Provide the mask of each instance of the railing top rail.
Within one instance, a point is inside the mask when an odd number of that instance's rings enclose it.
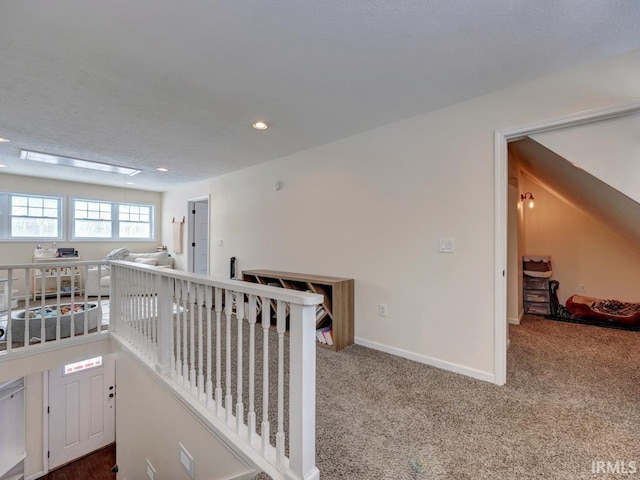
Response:
[[[52,261],[40,261],[36,263],[10,264],[0,265],[0,270],[18,269],[33,268],[60,267],[59,259],[52,259]],[[102,260],[79,260],[75,261],[71,259],[74,257],[67,257],[64,265],[69,266],[100,265],[108,265],[110,261]]]
[[[301,305],[317,305],[322,304],[324,297],[319,294],[303,292],[299,291],[247,282],[240,280],[235,280],[192,273],[166,268],[159,266],[153,266],[125,261],[111,261],[110,264],[121,266],[130,269],[154,273],[159,276],[197,283],[209,286],[222,288],[257,296],[265,296],[273,299]]]

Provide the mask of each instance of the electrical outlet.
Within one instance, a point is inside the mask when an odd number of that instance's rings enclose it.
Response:
[[[580,284],[579,287],[579,292],[584,293],[587,291],[586,286],[585,284]]]
[[[379,304],[379,316],[387,316],[387,305],[385,304]]]
[[[455,251],[454,242],[455,244],[454,238],[440,238],[438,242],[439,246],[439,252],[442,253],[452,253]]]

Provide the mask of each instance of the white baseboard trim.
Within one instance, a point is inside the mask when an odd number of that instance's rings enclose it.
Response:
[[[256,470],[249,472],[231,477],[229,477],[225,480],[253,480],[258,473],[261,473],[257,470]]]
[[[25,480],[35,480],[44,476],[45,474],[44,470],[39,472],[35,473],[27,477],[25,477]]]
[[[520,318],[517,318],[509,317],[507,320],[509,324],[520,325]]]
[[[495,377],[493,373],[485,372],[468,367],[445,361],[412,352],[356,337],[354,342],[359,345],[377,350],[404,358],[414,361],[432,366],[456,373],[492,383],[495,383]]]

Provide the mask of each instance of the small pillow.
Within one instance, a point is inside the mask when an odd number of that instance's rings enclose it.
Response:
[[[142,258],[136,258],[135,261],[137,263],[141,263],[147,265],[157,266],[158,264],[158,260],[153,258],[144,258],[140,257]]]
[[[129,254],[129,249],[127,248],[119,248],[112,251],[108,254],[105,256],[105,260],[124,260]]]
[[[150,252],[148,253],[129,253],[129,254],[126,260],[134,261],[138,258],[149,258],[157,260],[157,265],[164,265],[168,264],[168,256],[167,252]]]

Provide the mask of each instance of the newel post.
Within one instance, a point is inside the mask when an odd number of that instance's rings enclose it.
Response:
[[[290,360],[289,397],[289,477],[298,479],[313,480],[319,479],[319,472],[315,464],[316,416],[316,342],[315,331],[316,307],[312,305],[303,306],[291,303],[290,308]]]
[[[156,370],[159,374],[164,375],[170,373],[172,348],[171,341],[171,335],[173,311],[172,303],[173,293],[173,282],[171,278],[163,276],[159,276],[158,281],[157,306],[157,353]]]

